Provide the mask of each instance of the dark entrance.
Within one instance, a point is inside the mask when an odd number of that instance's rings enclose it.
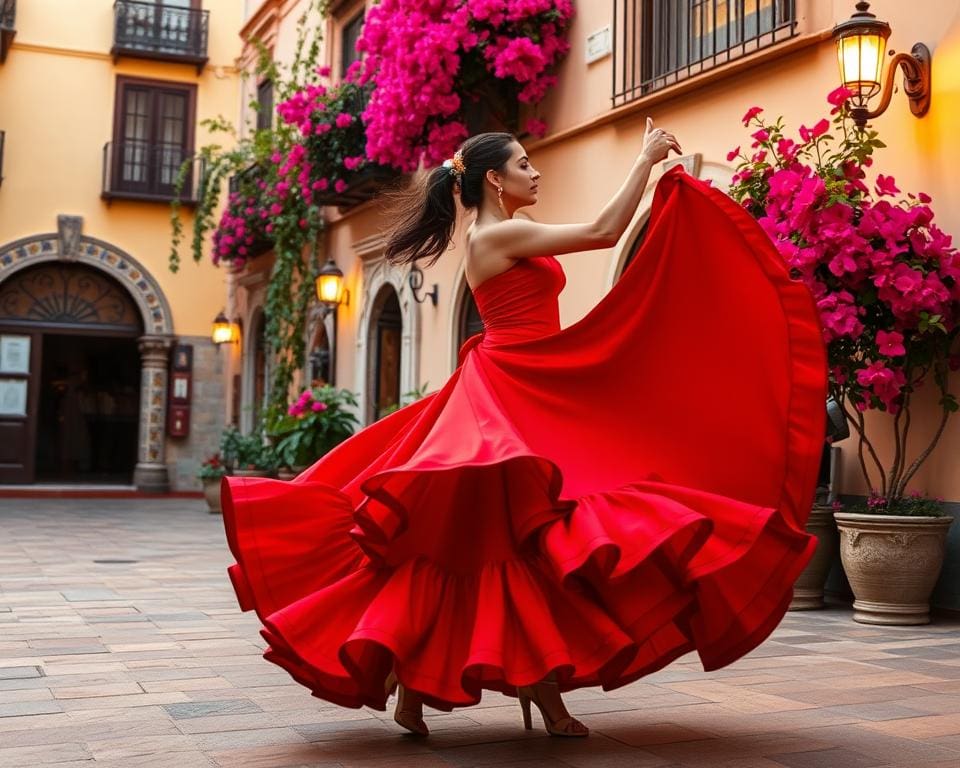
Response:
[[[372,422],[393,411],[400,405],[400,387],[402,316],[401,309],[396,292],[392,286],[387,285],[382,287],[374,302],[373,309],[374,320],[370,328],[370,344],[371,364],[367,391],[373,394],[368,406],[368,421]]]
[[[131,482],[137,455],[141,366],[137,340],[142,334],[141,314],[124,287],[98,270],[82,265],[58,262],[42,265],[17,273],[0,285],[0,482],[12,483],[51,482]]]
[[[139,421],[139,383],[141,366],[136,339],[44,334],[41,367],[39,410],[37,423],[36,480],[40,482],[67,482],[130,483],[137,457],[137,440]]]

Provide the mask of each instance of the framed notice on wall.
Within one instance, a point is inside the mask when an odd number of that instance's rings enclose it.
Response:
[[[30,336],[14,335],[1,335],[0,340],[0,373],[9,374],[29,374],[30,354],[30,344],[31,340]]]
[[[27,416],[27,379],[19,379],[0,378],[0,416]]]

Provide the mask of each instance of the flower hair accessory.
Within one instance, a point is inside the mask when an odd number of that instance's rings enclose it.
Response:
[[[445,160],[442,166],[450,170],[451,174],[459,180],[465,172],[466,170],[461,151],[457,150],[454,154],[452,159]]]

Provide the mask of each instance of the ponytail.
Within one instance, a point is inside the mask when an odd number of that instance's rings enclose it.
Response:
[[[388,261],[395,264],[414,263],[421,259],[428,259],[427,266],[433,265],[447,248],[451,240],[456,222],[456,208],[454,196],[456,178],[449,168],[441,166],[430,171],[412,190],[401,194],[400,205],[400,218],[388,239],[385,254]]]
[[[510,158],[515,137],[507,133],[483,133],[467,139],[458,151],[462,172],[457,174],[447,165],[434,168],[413,188],[397,195],[396,212],[399,220],[388,238],[385,254],[388,261],[395,264],[412,264],[421,259],[428,259],[427,266],[434,264],[450,244],[456,223],[455,193],[459,184],[461,202],[465,208],[478,208],[483,198],[483,187],[487,170],[501,171]]]

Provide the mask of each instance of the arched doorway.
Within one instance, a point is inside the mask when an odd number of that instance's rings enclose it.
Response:
[[[316,323],[316,327],[308,347],[307,361],[308,365],[306,383],[312,386],[334,385],[333,358],[332,347],[325,322],[322,319]]]
[[[471,291],[464,280],[463,287],[464,293],[461,302],[457,327],[458,337],[458,349],[471,337],[483,331],[483,322]]]
[[[137,341],[144,333],[142,314],[125,287],[105,273],[84,264],[57,261],[24,268],[0,284],[0,482],[86,482],[131,483],[137,463],[142,365]]]
[[[270,350],[266,335],[266,317],[262,310],[257,309],[252,319],[247,352],[247,367],[243,389],[249,393],[242,419],[243,432],[251,432],[259,427],[270,392],[270,377],[272,372]]]
[[[368,342],[368,371],[367,390],[371,395],[367,400],[367,423],[377,420],[400,404],[401,342],[403,327],[401,308],[397,294],[392,285],[387,284],[381,287],[373,302]]]

